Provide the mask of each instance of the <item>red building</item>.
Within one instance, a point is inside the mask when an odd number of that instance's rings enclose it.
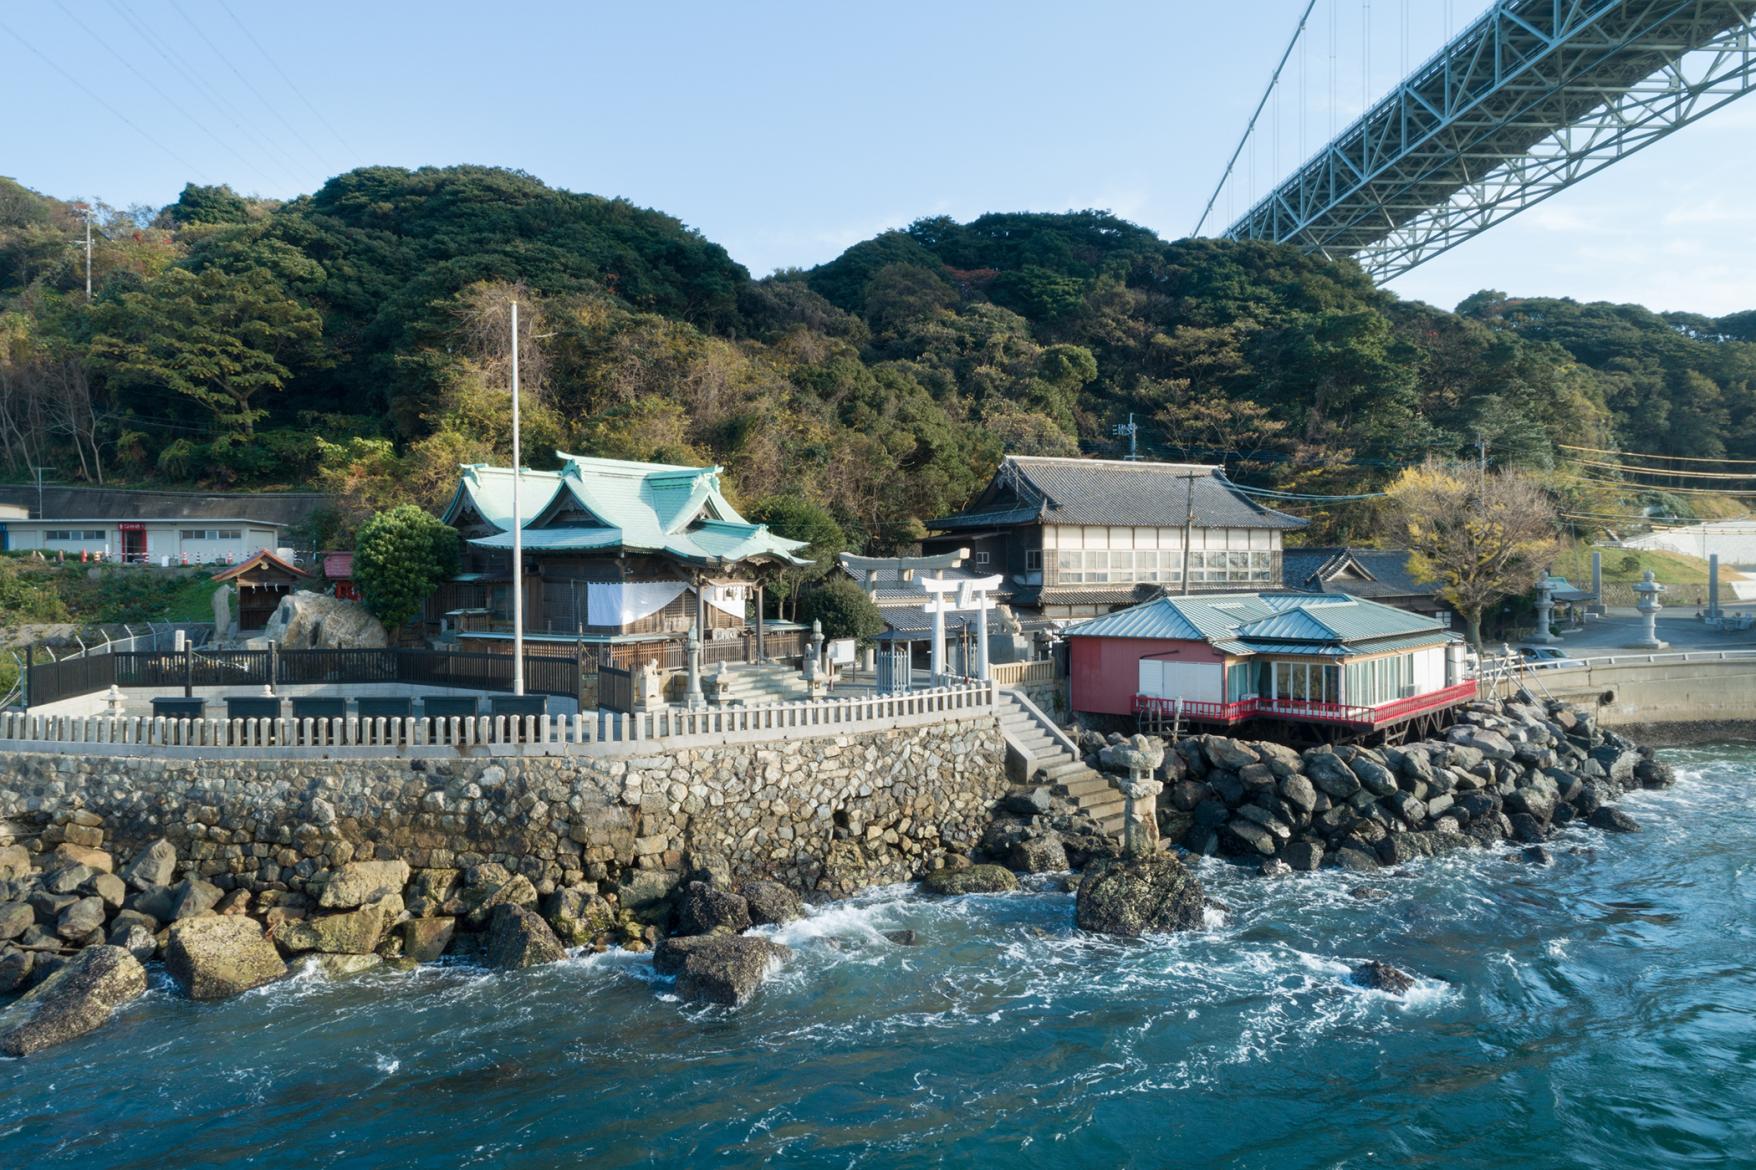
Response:
[[[1151,727],[1166,723],[1230,726],[1258,718],[1378,730],[1447,709],[1475,698],[1475,682],[1464,675],[1462,642],[1433,619],[1349,596],[1282,593],[1165,597],[1076,625],[1069,630],[1071,703],[1081,713],[1134,717]]]

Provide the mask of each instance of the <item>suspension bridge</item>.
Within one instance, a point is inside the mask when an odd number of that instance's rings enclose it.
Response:
[[[1391,279],[1708,115],[1756,87],[1756,0],[1498,0],[1465,27],[1448,31],[1442,49],[1413,69],[1406,68],[1410,8],[1402,1],[1404,77],[1258,199],[1252,189],[1249,206],[1223,231],[1226,237],[1291,243],[1332,258],[1353,257],[1379,282]],[[1335,109],[1340,8],[1357,2],[1360,17],[1362,77],[1369,80],[1373,41],[1370,0],[1325,0],[1330,10],[1312,19],[1319,0],[1308,0],[1292,38],[1197,227],[1198,235],[1225,195],[1234,194],[1246,168],[1253,179],[1260,138],[1272,134],[1274,155],[1280,153],[1281,105],[1297,101],[1301,133],[1307,121],[1310,44],[1327,14],[1329,102]]]

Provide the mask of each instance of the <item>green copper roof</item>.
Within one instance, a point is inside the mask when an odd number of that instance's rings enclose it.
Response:
[[[1182,596],[1164,596],[1131,608],[1085,621],[1067,629],[1068,637],[1103,637],[1206,641],[1226,653],[1240,655],[1262,653],[1330,654],[1371,653],[1446,642],[1453,637],[1434,619],[1367,600],[1334,594],[1271,593]]]
[[[665,555],[700,564],[760,560],[806,563],[797,553],[805,543],[776,536],[763,525],[747,522],[720,493],[720,467],[697,468],[560,454],[564,465],[555,473],[522,469],[517,476],[522,544],[533,551],[613,550]],[[511,548],[514,472],[507,468],[465,464],[459,487],[442,518],[452,524],[472,510],[499,532],[470,541],[481,548]]]

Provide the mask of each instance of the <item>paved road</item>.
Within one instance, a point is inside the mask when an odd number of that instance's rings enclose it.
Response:
[[[1756,630],[1733,633],[1721,633],[1711,629],[1695,617],[1695,608],[1681,607],[1660,611],[1657,624],[1658,635],[1674,651],[1740,649],[1756,648]],[[1582,655],[1603,655],[1625,650],[1642,636],[1643,622],[1637,611],[1631,608],[1612,608],[1605,617],[1589,623],[1581,630],[1567,632],[1561,636],[1560,646],[1568,652]]]

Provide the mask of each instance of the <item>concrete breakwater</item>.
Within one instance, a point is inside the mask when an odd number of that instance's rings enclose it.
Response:
[[[1273,869],[1312,870],[1325,865],[1368,871],[1463,848],[1493,846],[1508,840],[1536,847],[1556,829],[1578,821],[1606,831],[1635,831],[1639,826],[1613,803],[1630,788],[1667,786],[1674,781],[1670,767],[1618,733],[1601,729],[1591,713],[1526,694],[1512,700],[1472,702],[1444,738],[1381,748],[1319,747],[1300,752],[1283,745],[1206,735],[1182,739],[1165,752],[1159,775],[1166,787],[1157,811],[1161,836],[1197,854],[1217,854]],[[1089,733],[1082,741],[1095,765],[1121,744]]]

